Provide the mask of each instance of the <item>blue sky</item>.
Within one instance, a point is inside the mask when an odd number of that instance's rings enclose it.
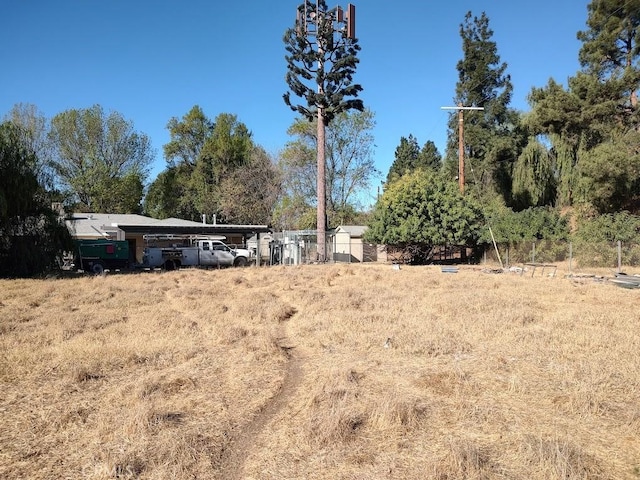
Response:
[[[171,117],[182,117],[197,103],[212,120],[220,113],[233,113],[252,131],[255,141],[275,156],[290,138],[285,132],[295,118],[283,101],[286,67],[282,37],[286,28],[292,25],[299,0],[285,0],[236,2],[215,0],[2,0],[0,23],[0,118],[17,103],[33,103],[49,118],[65,110],[100,104],[106,111],[115,110],[134,123],[135,129],[149,136],[157,153],[150,180],[166,167],[161,148],[170,139],[165,126]],[[356,32],[362,49],[355,81],[365,88],[360,97],[376,117],[374,161],[385,177],[401,137],[413,134],[421,145],[431,139],[444,154],[448,114],[439,107],[452,105],[457,77],[456,64],[462,57],[459,26],[468,10],[478,16],[484,11],[488,15],[501,60],[507,63],[514,87],[512,107],[528,111],[526,98],[532,87],[543,87],[551,77],[563,84],[579,70],[577,31],[585,29],[588,0],[539,0],[530,3],[517,0],[450,0],[443,2],[355,0],[357,19]],[[330,7],[348,4],[327,2]]]

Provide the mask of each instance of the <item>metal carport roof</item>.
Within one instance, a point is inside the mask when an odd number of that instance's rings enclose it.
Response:
[[[272,232],[268,225],[209,224],[174,218],[160,220],[140,215],[106,214],[86,213],[88,214],[75,214],[67,223],[72,233],[79,237],[106,237],[108,233],[119,229],[129,234],[169,234],[200,235],[228,235],[232,234],[249,235]]]

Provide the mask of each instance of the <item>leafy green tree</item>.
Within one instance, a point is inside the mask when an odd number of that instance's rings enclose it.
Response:
[[[539,240],[548,240],[553,241],[566,240],[569,234],[567,220],[559,214],[557,209],[546,207],[533,207],[517,212],[507,207],[497,207],[492,204],[490,208],[485,208],[485,216],[487,220],[487,225],[491,226],[493,237],[498,244],[508,244],[512,245],[521,242],[529,242]],[[480,240],[488,244],[492,242],[491,234],[487,229],[483,229]]]
[[[640,140],[638,133],[632,132],[624,138],[614,142],[602,143],[583,155],[581,173],[581,183],[582,197],[602,213],[609,213],[621,210],[629,206],[630,202],[638,193],[640,174],[640,155],[638,151]]]
[[[200,106],[194,105],[191,110],[180,119],[173,117],[169,120],[167,126],[170,136],[170,141],[163,146],[165,159],[170,166],[184,165],[194,167],[200,157],[200,154],[206,142],[213,132],[214,124],[204,113]]]
[[[199,106],[195,105],[181,118],[172,117],[167,124],[170,137],[170,141],[163,146],[164,156],[168,167],[151,183],[145,196],[144,207],[145,213],[155,218],[167,218],[172,217],[196,220],[200,219],[202,213],[197,205],[198,190],[194,175],[195,168],[201,158],[201,154],[206,143],[211,136],[214,128],[214,122],[207,117]]]
[[[577,197],[577,188],[579,179],[578,152],[582,149],[583,139],[588,129],[588,125],[583,118],[583,101],[574,93],[565,89],[551,78],[545,88],[533,88],[529,96],[529,101],[532,106],[532,110],[525,118],[525,123],[532,137],[544,136],[550,146],[549,155],[554,173],[554,186],[556,194],[553,204],[559,207],[572,206]],[[538,142],[537,138],[530,142]]]
[[[288,195],[283,195],[275,205],[272,217],[272,225],[277,230],[309,230],[315,227],[316,223],[316,211],[315,207],[308,204],[305,199],[297,195],[292,196]],[[283,182],[283,186],[287,184],[287,182]]]
[[[140,211],[142,192],[140,188],[126,189],[131,186],[143,184],[153,156],[149,138],[144,134],[135,132],[132,122],[125,120],[117,111],[106,114],[98,104],[88,109],[68,110],[57,115],[52,119],[49,137],[54,152],[52,166],[61,185],[74,195],[78,202],[77,208],[81,210],[114,213],[132,213]],[[115,198],[112,191],[115,187],[127,199]]]
[[[51,192],[55,187],[54,173],[51,167],[51,158],[52,156],[51,145],[47,137],[49,129],[49,121],[38,109],[35,105],[18,103],[5,116],[4,120],[12,123],[18,127],[18,133],[21,137],[21,142],[27,151],[33,154],[32,157],[36,162],[33,168],[40,184]]]
[[[456,87],[455,104],[467,107],[483,107],[484,111],[464,111],[465,171],[474,169],[465,175],[466,181],[472,185],[477,184],[479,191],[487,193],[493,191],[502,194],[507,202],[510,198],[511,176],[511,167],[516,160],[524,140],[519,129],[519,115],[509,107],[513,89],[510,76],[506,74],[507,64],[501,61],[498,52],[496,42],[492,40],[493,32],[489,26],[489,19],[484,12],[479,18],[468,12],[460,29],[464,58],[458,62],[457,67],[459,78]],[[446,160],[445,164],[448,174],[453,177],[457,171],[458,155],[458,115],[454,114],[450,117]]]
[[[197,167],[203,165],[202,159],[208,164],[213,180],[218,180],[226,174],[244,165],[248,162],[254,146],[251,133],[245,124],[239,121],[236,115],[223,113],[216,117],[211,134],[207,139],[202,150]]]
[[[545,206],[529,208],[515,212],[510,208],[498,202],[492,202],[483,208],[486,220],[486,227],[481,230],[480,243],[491,246],[494,241],[502,252],[502,259],[509,263],[526,262],[531,261],[533,256],[536,261],[549,262],[565,260],[567,252],[567,240],[569,236],[568,218],[562,215],[558,209]]]
[[[260,147],[254,147],[249,159],[244,165],[234,170],[221,181],[220,188],[220,212],[224,218],[233,219],[233,223],[246,224],[270,224],[274,207],[280,196],[282,184],[279,172],[269,155]]]
[[[359,59],[357,57],[360,47],[357,40],[351,31],[343,25],[336,25],[336,13],[328,10],[325,0],[306,0],[298,8],[296,24],[293,28],[287,30],[284,36],[285,49],[288,53],[285,57],[287,64],[286,80],[290,90],[283,95],[284,101],[292,110],[297,112],[310,121],[316,120],[317,132],[317,232],[319,261],[325,261],[326,250],[325,129],[338,114],[354,109],[361,111],[365,108],[361,99],[356,98],[362,89],[361,85],[352,82]],[[291,97],[291,93],[303,100],[302,104],[295,104]]]
[[[555,178],[552,158],[546,147],[534,138],[532,138],[519,156],[514,168],[513,176],[512,203],[516,209],[520,210],[532,206],[539,206],[552,205],[556,197],[555,184]]]
[[[99,211],[111,211],[121,213],[130,213],[141,214],[143,210],[142,204],[140,200],[144,194],[144,185],[142,176],[136,172],[130,172],[116,179],[111,180],[112,184],[106,183],[106,189],[110,193],[105,204],[98,207]],[[104,196],[99,199],[104,200]]]
[[[143,213],[154,218],[162,219],[172,217],[178,209],[177,206],[181,194],[176,194],[176,168],[169,167],[158,174],[148,187],[143,203]]]
[[[225,190],[230,191],[234,180],[243,176],[242,169],[246,168],[251,172],[255,165],[252,161],[255,147],[249,129],[233,115],[227,113],[219,114],[214,121],[210,120],[198,106],[194,106],[182,119],[172,118],[167,125],[171,139],[164,147],[167,169],[159,174],[149,187],[145,200],[145,212],[152,216],[162,218],[175,217],[199,221],[204,213],[209,219],[215,214],[220,221],[232,221],[239,222],[239,218],[229,217],[230,213],[241,211],[229,206],[229,199],[223,199],[221,187],[226,182]],[[266,170],[265,175],[269,175],[272,171]],[[258,192],[253,195],[260,195],[266,192]]]
[[[298,199],[290,205],[304,206],[304,209],[311,206],[315,209],[317,196],[316,184],[317,174],[317,164],[315,160],[317,141],[314,129],[315,125],[298,119],[288,128],[287,133],[295,139],[288,142],[279,155],[278,164],[283,176],[286,181],[284,191],[285,196],[291,199]]]
[[[578,226],[574,234],[574,238],[583,244],[594,243],[607,243],[611,244],[618,241],[640,244],[640,216],[634,215],[626,211],[617,212],[599,215],[590,217],[582,218],[577,222]]]
[[[197,219],[199,213],[195,208],[193,202],[194,195],[191,186],[191,181],[192,167],[185,165],[168,166],[164,171],[160,172],[154,181],[149,185],[144,201],[144,213],[154,218],[158,218],[163,219],[172,217],[186,219]]]
[[[373,149],[373,138],[371,131],[375,125],[373,112],[366,110],[359,112],[343,112],[336,116],[326,131],[326,169],[327,213],[329,224],[334,225],[351,221],[362,206],[359,200],[362,194],[380,174],[376,168],[372,153]],[[314,158],[317,147],[317,129],[315,123],[297,119],[288,130],[289,135],[295,136],[295,140],[289,142],[281,153],[279,163],[285,183],[285,195],[303,200],[294,204],[305,210],[314,205],[317,198],[316,191],[317,163]]]
[[[419,169],[403,176],[389,185],[375,206],[366,236],[367,240],[398,248],[410,253],[412,263],[427,261],[430,257],[433,247],[447,245],[472,245],[478,238],[482,224],[482,215],[479,205],[469,196],[462,196],[456,183],[446,180],[440,175]]]
[[[640,217],[626,211],[613,212],[594,216],[588,213],[579,215],[576,222],[577,228],[571,237],[574,247],[575,257],[581,266],[606,267],[615,267],[618,263],[616,242],[621,241],[622,263],[626,265],[639,265],[640,258]]]
[[[442,158],[433,141],[427,141],[420,150],[417,140],[411,133],[408,138],[401,137],[400,142],[395,151],[395,158],[390,168],[386,181],[387,184],[397,178],[418,168],[435,170],[439,169]]]
[[[224,113],[216,117],[211,134],[206,140],[194,169],[191,181],[191,189],[195,193],[194,204],[195,210],[202,214],[209,216],[215,215],[223,221],[233,220],[224,216],[221,206],[220,186],[224,179],[232,175],[239,169],[244,167],[249,163],[254,147],[251,133],[245,124],[239,121],[235,115]]]
[[[63,251],[72,249],[71,237],[67,228],[50,206],[50,199],[38,181],[36,166],[39,162],[35,159],[32,146],[24,143],[25,132],[21,132],[19,127],[9,121],[0,125],[0,277],[24,277],[36,275],[52,270],[56,265],[56,260]]]

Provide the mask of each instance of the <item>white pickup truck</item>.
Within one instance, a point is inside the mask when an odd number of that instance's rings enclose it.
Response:
[[[218,240],[205,239],[196,241],[190,246],[148,247],[144,248],[142,268],[163,268],[167,270],[172,270],[187,266],[207,266],[220,267],[233,266],[242,267],[247,265],[253,260],[251,252],[246,249],[233,249]]]

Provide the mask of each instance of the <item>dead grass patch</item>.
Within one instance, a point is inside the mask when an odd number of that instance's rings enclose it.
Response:
[[[568,439],[563,440],[558,438],[546,438],[527,436],[523,440],[522,446],[524,457],[529,461],[532,468],[539,476],[544,476],[548,478],[560,478],[574,480],[589,478],[594,480],[608,478],[599,462],[581,448]]]
[[[456,276],[443,275],[437,267],[393,268],[387,265],[332,265],[324,266],[199,270],[47,280],[0,281],[0,413],[0,478],[21,478],[328,479],[402,478],[407,479],[640,479],[640,356],[640,332],[636,326],[637,292],[603,284],[574,284],[571,280],[484,274],[474,267],[462,268]],[[246,433],[256,434],[249,451],[230,456]]]

